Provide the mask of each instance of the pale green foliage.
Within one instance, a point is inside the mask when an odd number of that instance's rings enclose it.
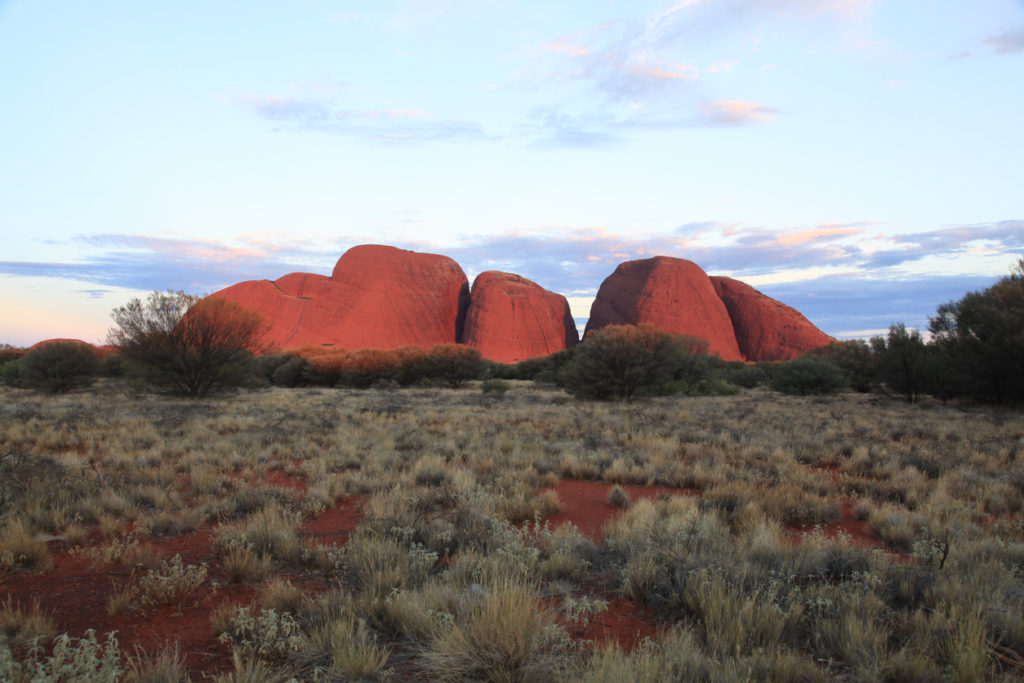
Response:
[[[159,568],[147,572],[139,581],[140,599],[144,605],[179,605],[197,588],[207,579],[207,565],[185,565],[180,555],[175,555],[172,560],[162,562]]]
[[[302,649],[304,641],[300,626],[294,616],[286,612],[280,613],[272,609],[261,610],[258,615],[252,614],[248,608],[244,607],[237,610],[231,620],[229,629],[219,636],[219,640],[230,645],[247,656],[270,662],[286,661]]]
[[[109,633],[104,643],[97,642],[95,631],[88,629],[82,638],[72,638],[63,633],[54,639],[52,655],[45,656],[44,649],[38,643],[30,648],[28,656],[24,662],[16,662],[4,640],[0,639],[0,680],[31,683],[116,683],[122,674],[119,645],[114,633]]]

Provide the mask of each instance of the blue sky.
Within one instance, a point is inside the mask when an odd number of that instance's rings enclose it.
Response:
[[[20,345],[55,336],[102,341],[112,309],[151,290],[177,289],[203,294],[246,279],[273,278],[298,270],[329,274],[339,255],[354,244],[381,243],[452,256],[472,277],[488,268],[516,272],[569,297],[582,323],[596,289],[621,261],[663,254],[694,260],[710,273],[734,276],[798,309],[829,334],[844,337],[877,333],[896,321],[923,328],[937,305],[998,280],[1024,251],[1024,1],[942,2],[870,0],[745,0],[502,2],[487,0],[335,0],[175,2],[0,0],[0,341]]]

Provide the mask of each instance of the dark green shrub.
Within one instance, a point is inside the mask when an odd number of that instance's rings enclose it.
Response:
[[[737,387],[750,388],[767,384],[769,380],[769,374],[762,366],[756,365],[750,365],[737,361],[728,363],[720,371],[721,379]]]
[[[15,387],[22,387],[22,363],[19,358],[18,360],[9,360],[0,365],[0,385]]]
[[[845,387],[845,380],[842,370],[830,362],[806,358],[802,358],[778,364],[773,371],[769,386],[774,390],[785,394],[806,395],[832,393]]]
[[[310,363],[299,355],[292,353],[281,353],[262,356],[257,360],[257,364],[263,377],[273,386],[292,387],[301,386],[307,382],[310,372]]]
[[[458,344],[437,344],[428,352],[423,360],[425,375],[431,379],[445,386],[452,388],[458,388],[470,381],[480,378],[486,366],[479,351],[474,348]]]
[[[861,339],[834,342],[811,352],[807,356],[816,359],[830,362],[842,369],[845,375],[848,386],[854,390],[863,393],[871,391],[877,384],[879,380],[879,357],[868,343]]]
[[[692,385],[699,373],[700,364],[693,356],[708,346],[705,340],[677,335],[659,330],[650,325],[610,325],[588,335],[585,341],[574,349],[573,359],[558,377],[563,386],[576,397],[602,400],[615,399],[628,400],[638,396],[663,394],[671,387],[674,381],[680,387]]]
[[[483,381],[481,385],[481,389],[484,394],[497,394],[498,396],[502,396],[510,389],[511,385],[503,379],[492,378]]]
[[[46,344],[28,351],[20,361],[21,367],[21,380],[24,387],[41,390],[51,393],[66,393],[73,389],[90,385],[94,382],[99,370],[99,362],[92,346],[84,343],[73,341],[60,341]]]

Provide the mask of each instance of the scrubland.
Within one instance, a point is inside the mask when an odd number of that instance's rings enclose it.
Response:
[[[126,394],[113,382],[86,393],[48,396],[0,388],[0,679],[9,680],[334,680],[644,681],[1007,680],[1024,676],[1024,416],[1018,411],[900,401],[866,393],[797,398],[755,388],[734,396],[653,398],[631,403],[582,402],[558,390],[515,381],[506,393],[466,389],[272,389],[204,401]],[[609,521],[595,537],[563,521],[561,491],[572,480],[599,481]],[[619,608],[619,637],[594,627],[614,602]],[[57,589],[73,575],[80,602]],[[647,486],[661,487],[658,497],[630,495]]]

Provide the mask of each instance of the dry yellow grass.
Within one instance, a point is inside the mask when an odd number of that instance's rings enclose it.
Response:
[[[268,612],[291,620],[251,621],[247,637],[268,639],[240,652],[235,678],[291,672],[380,676],[450,668],[466,676],[568,680],[656,680],[692,674],[708,681],[738,677],[804,679],[946,678],[995,681],[1018,673],[995,653],[1024,653],[1024,522],[1024,415],[1006,410],[907,404],[864,394],[797,398],[754,389],[729,397],[661,398],[633,404],[586,403],[521,382],[512,382],[500,401],[479,391],[276,389],[201,402],[121,394],[113,384],[100,384],[95,393],[50,397],[0,388],[0,400],[13,418],[0,421],[0,572],[38,572],[46,563],[44,532],[83,543],[96,530],[108,538],[78,551],[97,563],[154,564],[143,552],[149,535],[184,533],[203,524],[215,525],[219,562],[236,581],[270,581],[261,594]],[[539,601],[559,595],[586,596],[595,580],[655,610],[671,629],[638,652],[578,648]],[[575,533],[533,523],[561,509],[558,494],[537,490],[557,483],[557,475],[619,483],[699,488],[704,497],[634,502],[608,530],[600,548]],[[301,520],[355,494],[365,498],[363,521],[344,550],[304,546],[296,533]],[[907,554],[900,565],[884,552],[854,547],[847,538],[813,534],[801,545],[784,542],[786,526],[830,523],[848,501],[889,550]],[[326,617],[298,598],[288,578],[303,571],[341,589],[345,608]],[[285,650],[267,629],[283,622],[300,645]],[[358,647],[340,647],[341,636],[356,638]],[[271,485],[281,476],[297,485]]]

